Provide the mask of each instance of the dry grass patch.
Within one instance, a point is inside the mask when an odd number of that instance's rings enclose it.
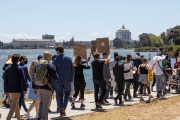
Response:
[[[176,97],[169,98],[165,100],[154,99],[151,103],[148,103],[148,104],[144,102],[136,104],[132,106],[125,106],[107,110],[107,112],[97,112],[91,113],[84,115],[79,116],[71,117],[72,120],[169,120],[177,118],[179,115],[180,117],[180,96],[176,96]]]

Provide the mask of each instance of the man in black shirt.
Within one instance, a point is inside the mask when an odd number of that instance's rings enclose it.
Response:
[[[137,94],[136,93],[138,89],[139,85],[138,78],[139,80],[139,75],[136,70],[136,73],[134,75],[133,87],[134,91],[133,97],[137,97]],[[132,59],[133,63],[134,61],[134,65],[136,68],[140,67],[138,66],[142,64],[141,56],[140,58],[140,53],[136,53],[136,54]]]
[[[93,79],[95,92],[94,93],[96,94],[94,94],[96,106],[97,110],[98,108],[102,108],[101,103],[106,93],[106,81],[104,80],[103,73],[103,65],[108,63],[111,60],[109,59],[100,60],[100,54],[98,52],[94,52],[93,54],[94,60],[91,62],[92,68]],[[99,98],[98,99],[99,88],[101,88],[102,92]]]

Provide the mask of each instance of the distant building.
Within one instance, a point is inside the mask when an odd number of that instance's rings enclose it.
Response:
[[[54,47],[56,42],[54,39],[54,35],[44,35],[41,37],[45,39],[14,39],[12,40],[12,44],[15,48],[20,47],[34,47],[34,46],[38,48],[39,48]],[[49,38],[51,39],[46,39]]]
[[[46,34],[47,35],[42,35],[42,39],[50,39],[54,40],[54,35],[50,35]]]
[[[124,25],[123,25],[121,29],[117,30],[116,34],[116,38],[118,38],[124,41],[130,41],[131,39],[131,34],[130,30],[126,29]]]

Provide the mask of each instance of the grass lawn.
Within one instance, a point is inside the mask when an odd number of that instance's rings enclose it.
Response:
[[[117,108],[107,110],[103,111],[96,112],[78,116],[72,117],[70,118],[73,120],[167,120],[176,119],[178,120],[180,116],[180,96],[176,96],[176,97],[169,98],[165,100],[155,99],[150,103],[140,102],[142,103],[135,104],[131,106],[121,106]]]

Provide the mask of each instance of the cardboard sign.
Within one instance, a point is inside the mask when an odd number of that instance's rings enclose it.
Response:
[[[96,40],[92,40],[94,41],[91,41],[91,52],[96,52]]]
[[[108,53],[109,51],[109,38],[98,38],[97,37],[96,42],[97,51],[101,53]]]
[[[77,42],[74,42],[73,47],[74,53],[74,57],[79,56],[80,56],[84,59],[87,59],[86,46]]]

